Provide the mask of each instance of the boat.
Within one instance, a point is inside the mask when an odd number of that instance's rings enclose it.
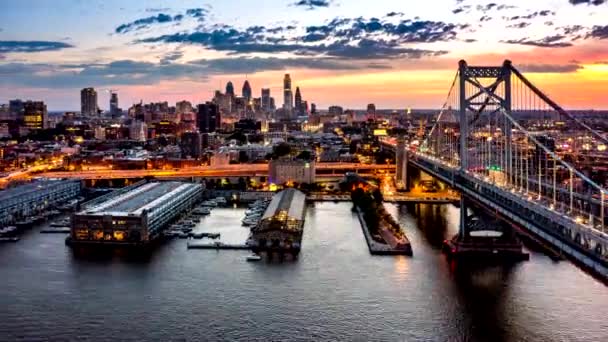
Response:
[[[181,225],[185,227],[193,227],[197,225],[192,221],[190,220],[183,220],[185,221],[181,222]]]
[[[252,262],[253,261],[259,261],[263,258],[262,257],[256,254],[251,254],[253,255],[249,255],[246,257],[246,261]]]
[[[207,207],[217,207],[218,205],[218,203],[214,200],[206,200],[200,205]]]
[[[186,239],[190,236],[189,235],[188,233],[182,233],[177,236],[181,239]]]
[[[26,220],[19,221],[15,223],[16,227],[21,230],[23,229],[27,229],[31,228],[34,222],[33,221],[29,219],[24,219]]]
[[[16,242],[20,240],[20,238],[18,237],[0,237],[0,242]]]
[[[202,239],[204,237],[204,233],[192,233],[192,237],[195,239]]]
[[[223,197],[217,197],[214,199],[217,204],[220,205],[225,205],[227,204],[227,200]]]
[[[211,209],[208,207],[196,207],[192,212],[192,214],[197,215],[208,215],[211,213]]]
[[[66,227],[70,226],[70,220],[68,219],[63,219],[65,220],[61,220],[50,223],[50,227]]]
[[[181,230],[181,232],[187,233],[193,231],[193,229],[188,227],[183,227],[179,230]]]
[[[257,221],[249,220],[243,220],[242,223],[243,226],[248,227],[257,225],[258,222]]]

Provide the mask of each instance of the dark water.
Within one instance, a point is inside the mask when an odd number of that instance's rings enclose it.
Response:
[[[608,288],[567,262],[556,263],[541,254],[532,253],[530,261],[507,267],[468,267],[448,263],[439,251],[441,241],[455,232],[458,212],[455,208],[423,206],[419,209],[389,206],[389,210],[398,216],[413,244],[415,257],[373,257],[369,255],[357,219],[350,213],[350,204],[318,203],[308,209],[302,254],[296,263],[248,263],[243,260],[247,252],[187,250],[185,240],[173,240],[148,258],[138,260],[122,255],[94,258],[76,256],[63,244],[63,236],[30,232],[19,243],[0,245],[0,341],[23,340],[152,340],[159,341],[182,340],[256,340],[467,341],[608,341]],[[200,226],[200,230],[221,231],[226,241],[240,240],[248,234],[239,225],[243,210],[215,210]]]

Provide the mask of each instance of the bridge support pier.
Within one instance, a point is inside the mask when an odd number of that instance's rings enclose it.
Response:
[[[460,200],[460,220],[458,233],[450,240],[444,240],[444,251],[450,258],[469,258],[483,260],[491,259],[512,260],[527,260],[530,256],[523,251],[523,246],[517,237],[513,229],[505,224],[498,222],[491,222],[488,218],[476,215],[473,211],[475,208],[474,203],[463,195]]]
[[[395,182],[398,190],[409,191],[408,170],[408,156],[405,144],[405,140],[401,137],[400,137],[397,144],[396,151],[396,169]]]

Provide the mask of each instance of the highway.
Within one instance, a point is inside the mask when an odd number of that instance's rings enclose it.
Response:
[[[43,172],[35,175],[39,177],[52,178],[97,179],[121,179],[151,177],[173,178],[194,177],[224,177],[267,176],[268,172],[268,165],[264,164],[231,164],[233,165],[209,166],[164,170],[104,170],[70,171]],[[328,173],[343,173],[351,171],[357,172],[364,171],[367,173],[374,172],[378,170],[387,171],[394,171],[395,165],[377,164],[335,163],[317,163],[316,166],[317,173],[324,175]]]

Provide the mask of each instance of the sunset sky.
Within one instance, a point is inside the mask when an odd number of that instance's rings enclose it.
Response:
[[[278,106],[282,104],[281,90],[283,73],[290,72],[294,85],[300,86],[304,98],[322,108],[335,104],[351,108],[363,108],[372,101],[379,108],[439,108],[444,100],[460,59],[466,59],[470,65],[498,65],[507,58],[561,105],[570,108],[608,108],[608,0],[552,0],[518,1],[431,0],[417,1],[393,0],[234,0],[227,1],[173,0],[169,1],[79,0],[2,0],[0,15],[0,104],[14,98],[44,100],[51,110],[75,110],[79,108],[79,89],[91,86],[99,89],[101,109],[109,107],[107,89],[117,89],[121,107],[126,109],[135,102],[190,100],[194,102],[209,100],[216,89],[223,89],[227,81],[233,81],[238,94],[246,77],[252,85],[255,96],[260,96],[260,87],[270,87]]]

